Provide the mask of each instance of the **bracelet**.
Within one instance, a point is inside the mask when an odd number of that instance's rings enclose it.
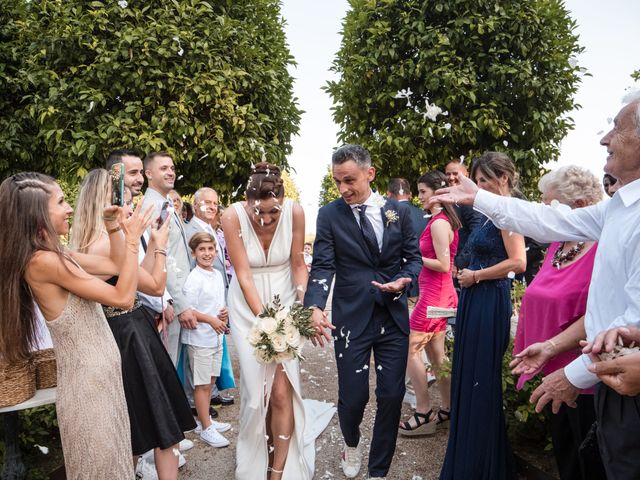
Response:
[[[119,224],[118,226],[111,228],[107,229],[107,233],[110,235],[117,232],[121,230],[121,226]]]
[[[167,256],[167,252],[166,249],[154,249],[154,254],[158,254],[162,255],[166,257]]]
[[[550,339],[547,339],[546,342],[550,343],[554,350],[554,354],[556,354],[558,350],[558,348],[557,344]]]
[[[476,272],[475,270],[471,271],[473,272],[472,274],[472,278],[476,285],[477,284],[478,284],[480,280],[476,278]]]

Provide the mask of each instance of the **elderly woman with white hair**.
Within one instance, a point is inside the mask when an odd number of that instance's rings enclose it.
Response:
[[[587,297],[597,246],[595,242],[568,242],[554,243],[550,245],[542,267],[525,292],[521,306],[514,348],[513,373],[520,375],[517,385],[519,389],[541,370],[545,375],[564,367],[580,355],[579,341],[585,338],[584,319]],[[595,479],[606,478],[597,448],[581,447],[595,420],[593,393],[590,389],[582,391],[576,402],[577,408],[562,406],[557,414],[552,414],[548,404],[548,416],[554,452],[561,479]],[[577,166],[567,166],[548,173],[541,178],[538,185],[544,203],[554,205],[558,208],[581,208],[598,203],[602,198],[602,189],[598,178],[588,170]]]

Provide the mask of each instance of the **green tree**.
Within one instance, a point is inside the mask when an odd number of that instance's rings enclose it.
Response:
[[[282,172],[282,177],[285,190],[285,194],[286,198],[289,198],[298,203],[300,203],[300,193],[298,188],[294,181],[290,175],[288,171]]]
[[[214,185],[224,197],[240,191],[250,172],[251,164],[265,158],[286,168],[291,135],[297,132],[301,113],[292,94],[292,78],[286,70],[293,61],[286,44],[278,0],[224,0],[215,2],[196,0],[104,1],[2,0],[0,38],[0,172],[3,176],[25,168],[73,179],[84,174],[89,168],[102,165],[107,153],[114,148],[135,147],[143,151],[166,150],[174,155],[182,179],[176,186],[187,193],[203,184]]]
[[[505,3],[492,0],[350,0],[351,7],[343,23],[343,41],[332,68],[341,77],[325,86],[334,100],[334,118],[341,126],[340,140],[359,143],[371,151],[378,174],[378,185],[382,187],[389,177],[402,176],[413,180],[426,170],[441,167],[451,159],[463,156],[465,162],[486,150],[506,151],[516,162],[525,186],[534,186],[545,162],[557,159],[561,140],[573,126],[573,120],[566,114],[576,107],[573,97],[580,81],[580,70],[574,58],[582,49],[574,32],[575,26],[561,0],[513,0]]]
[[[635,70],[631,75],[632,78],[637,81],[640,81],[640,70]]]
[[[323,178],[321,185],[321,189],[318,202],[319,206],[321,207],[340,197],[340,194],[336,186],[332,176],[331,167],[328,167],[327,172]]]

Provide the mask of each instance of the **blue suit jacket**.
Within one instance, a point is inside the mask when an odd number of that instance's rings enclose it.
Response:
[[[394,200],[387,200],[382,210],[384,229],[382,251],[377,259],[369,252],[351,207],[341,198],[319,209],[312,266],[304,302],[305,306],[315,305],[324,310],[334,274],[335,278],[332,306],[332,321],[338,332],[344,327],[343,333],[350,331],[350,338],[355,338],[361,334],[371,317],[377,296],[384,304],[400,329],[405,333],[409,333],[407,302],[406,294],[394,300],[399,294],[382,293],[370,283],[374,281],[385,283],[406,276],[415,281],[421,268],[421,260],[409,207]],[[398,221],[388,221],[385,212],[391,210],[398,214]]]

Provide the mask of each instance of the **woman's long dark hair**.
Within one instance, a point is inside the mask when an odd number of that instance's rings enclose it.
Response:
[[[33,294],[25,279],[25,272],[30,260],[37,251],[53,251],[62,256],[62,247],[58,241],[58,236],[50,220],[48,207],[51,190],[55,183],[53,178],[39,173],[31,172],[24,172],[12,176],[4,180],[0,186],[0,226],[0,284],[0,359],[10,363],[27,359],[36,341],[36,318]]]
[[[505,175],[507,179],[509,191],[512,196],[519,198],[527,199],[519,190],[519,186],[518,175],[514,163],[506,153],[498,152],[488,151],[473,160],[470,174],[470,178],[475,182],[477,172],[481,172],[487,179],[497,182],[499,178]]]
[[[425,174],[420,177],[417,182],[419,184],[423,184],[434,192],[439,189],[447,186],[447,177],[442,172],[435,170],[437,171],[432,171]],[[441,204],[443,210],[451,226],[454,231],[460,229],[462,225],[457,215],[453,206],[449,204]]]

